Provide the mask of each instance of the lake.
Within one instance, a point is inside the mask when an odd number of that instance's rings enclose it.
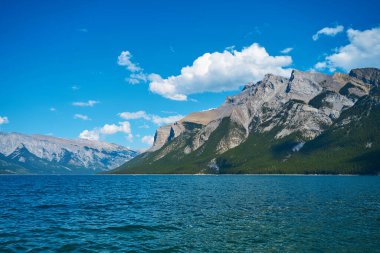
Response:
[[[21,252],[25,251],[38,252],[150,252],[337,252],[380,252],[380,177],[350,176],[265,176],[243,175],[207,176],[185,175],[117,175],[98,175],[94,176],[0,176],[0,252]]]

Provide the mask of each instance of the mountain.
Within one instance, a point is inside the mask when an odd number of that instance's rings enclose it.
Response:
[[[215,109],[190,114],[176,123],[159,128],[156,133],[154,144],[151,149],[109,173],[321,173],[344,174],[380,174],[380,107],[379,96],[380,70],[373,68],[352,69],[349,74],[336,73],[332,75],[294,70],[289,78],[267,74],[262,81],[247,84],[239,94],[227,98],[224,104]]]
[[[109,170],[117,167],[136,156],[138,152],[126,148],[119,145],[96,141],[85,140],[83,139],[71,140],[41,135],[28,135],[16,133],[8,133],[0,132],[0,174],[92,174]]]

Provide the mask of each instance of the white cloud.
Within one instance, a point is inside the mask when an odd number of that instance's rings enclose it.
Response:
[[[100,103],[101,102],[93,100],[89,100],[86,102],[73,102],[72,104],[73,106],[88,107],[92,107],[96,104]]]
[[[48,109],[52,112],[55,112],[56,110],[56,108],[52,107]]]
[[[157,125],[170,124],[175,122],[178,121],[184,117],[183,115],[174,115],[166,117],[162,117],[157,115],[152,114],[148,114],[144,111],[138,111],[136,112],[124,112],[117,114],[122,118],[127,120],[138,119],[144,119],[153,123]],[[145,125],[144,128],[146,128]]]
[[[80,133],[79,138],[83,139],[94,140],[99,140],[100,136],[99,135],[99,131],[97,130],[85,130]]]
[[[176,115],[165,117],[161,117],[156,115],[152,115],[151,121],[155,124],[157,125],[170,124],[180,120],[185,116],[182,115]]]
[[[131,132],[131,130],[130,123],[127,121],[123,121],[125,122],[119,122],[119,124],[118,125],[112,124],[106,124],[100,129],[100,133],[109,135],[114,134],[118,132],[122,132],[128,134],[132,133]]]
[[[128,78],[125,79],[128,83],[133,85],[138,84],[142,82],[147,82],[148,80],[148,75],[146,75],[141,67],[139,67],[137,63],[133,63],[131,59],[132,58],[132,54],[128,51],[122,51],[120,55],[118,57],[118,64],[121,66],[125,66],[131,73]]]
[[[114,124],[105,124],[103,127],[99,128],[95,128],[92,130],[86,130],[82,131],[79,135],[79,138],[93,140],[99,140],[102,134],[103,135],[110,135],[115,134],[119,132],[127,134],[127,139],[132,139],[133,137],[130,124],[127,120],[123,122],[119,122],[118,125]]]
[[[125,66],[129,71],[133,72],[137,72],[142,71],[142,68],[139,67],[138,64],[136,64],[131,61],[132,55],[129,51],[122,51],[120,55],[118,57],[118,65],[123,66]]]
[[[142,72],[138,73],[134,73],[130,74],[131,75],[127,78],[126,79],[127,82],[133,85],[138,84],[142,82],[147,82],[148,78],[148,76]]]
[[[149,125],[145,124],[144,125],[140,125],[139,128],[148,129],[150,128]]]
[[[129,133],[131,134],[129,134],[126,136],[126,140],[130,142],[133,142],[133,134]]]
[[[79,119],[87,121],[92,119],[87,116],[88,115],[79,114],[75,114],[74,117],[74,119]]]
[[[149,146],[153,145],[154,139],[154,137],[150,135],[146,135],[148,136],[144,136],[141,138],[141,142],[149,145]]]
[[[8,124],[9,122],[8,117],[4,116],[5,117],[0,116],[0,125],[4,124]]]
[[[378,28],[374,28],[362,31],[351,29],[347,29],[347,35],[350,43],[337,49],[335,53],[326,57],[324,61],[317,63],[314,67],[317,69],[323,69],[327,68],[333,71],[338,68],[348,71],[354,68],[365,67],[380,67],[380,27],[376,27]]]
[[[287,48],[286,48],[280,51],[281,53],[285,54],[289,53],[294,49],[290,47],[289,47]]]
[[[234,50],[230,51],[226,50],[222,52],[206,53],[195,60],[191,66],[182,67],[180,75],[163,78],[157,74],[150,74],[149,77],[151,91],[169,99],[182,101],[187,100],[187,95],[192,94],[206,92],[219,92],[223,91],[236,90],[242,85],[250,81],[257,81],[263,78],[264,74],[271,73],[284,76],[289,76],[292,70],[283,68],[292,64],[292,58],[289,56],[270,56],[265,48],[256,43],[240,51]]]
[[[70,88],[74,91],[76,91],[80,89],[80,87],[76,85],[74,85]]]
[[[170,114],[175,114],[178,112],[164,110],[160,112],[163,112],[161,113]]]
[[[124,112],[117,114],[124,119],[128,120],[131,119],[138,119],[142,118],[148,120],[150,120],[150,116],[144,111],[139,111],[135,112]]]
[[[320,35],[324,35],[333,37],[337,34],[344,31],[344,26],[338,25],[335,27],[326,27],[320,30],[315,34],[312,37],[313,40],[315,41],[319,39]]]

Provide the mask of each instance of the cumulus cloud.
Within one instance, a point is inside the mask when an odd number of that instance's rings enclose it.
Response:
[[[376,27],[378,28],[374,28],[362,31],[352,29],[348,29],[347,33],[349,44],[341,47],[337,49],[335,53],[326,57],[324,61],[318,62],[314,67],[317,69],[324,69],[328,68],[330,71],[334,71],[336,68],[340,68],[346,71],[348,71],[354,68],[365,67],[380,67],[380,27]]]
[[[144,111],[139,111],[135,112],[123,112],[118,114],[120,117],[127,120],[144,119],[153,123],[157,125],[170,124],[175,122],[178,121],[184,117],[183,115],[173,115],[166,117],[162,117],[157,115],[151,114],[149,114]]]
[[[265,48],[256,43],[245,48],[240,51],[234,49],[234,47],[228,47],[222,52],[206,53],[195,60],[191,66],[182,67],[180,75],[175,76],[171,76],[164,78],[155,73],[147,74],[136,64],[131,61],[131,55],[129,51],[123,51],[119,57],[119,65],[126,66],[129,71],[132,72],[126,81],[132,84],[137,84],[141,82],[149,82],[149,90],[169,99],[183,101],[188,99],[188,95],[197,93],[210,92],[218,92],[235,90],[249,81],[259,81],[266,74],[270,73],[285,76],[289,76],[292,69],[285,68],[293,62],[291,56],[272,56],[267,52]]]
[[[93,140],[97,140],[95,141],[99,140],[100,136],[99,135],[99,131],[97,130],[85,130],[80,133],[79,138],[84,139]]]
[[[286,48],[280,51],[281,53],[285,54],[289,53],[294,49],[290,47],[289,47],[287,48]]]
[[[4,116],[2,116],[4,117],[0,116],[0,125],[4,124],[8,124],[9,122],[8,117]]]
[[[74,119],[80,119],[86,121],[90,120],[92,119],[87,116],[88,115],[79,114],[75,114],[74,117]]]
[[[89,100],[86,102],[73,102],[72,104],[73,106],[86,107],[92,107],[97,104],[101,102],[93,100]]]
[[[324,35],[333,37],[337,34],[344,31],[344,26],[338,25],[335,27],[327,27],[323,28],[317,32],[317,33],[312,36],[312,38],[314,41],[318,40],[321,35]]]
[[[150,145],[148,146],[152,146],[154,141],[154,137],[150,135],[146,135],[148,136],[144,136],[141,138],[141,142]]]
[[[100,129],[100,133],[109,135],[114,134],[120,132],[127,133],[125,134],[130,134],[131,132],[131,127],[129,122],[127,121],[123,121],[125,122],[119,122],[119,124],[118,125],[114,124],[106,124]]]
[[[115,134],[120,132],[123,133],[127,134],[127,139],[129,138],[133,138],[133,137],[130,124],[127,120],[123,122],[119,122],[116,126],[116,124],[105,124],[103,127],[99,128],[95,128],[92,130],[86,130],[82,131],[79,135],[79,138],[93,140],[99,140],[102,134],[103,135],[110,135]]]
[[[233,50],[225,50],[221,52],[206,53],[195,60],[191,66],[182,67],[180,75],[163,78],[157,74],[150,74],[149,79],[150,83],[149,87],[151,91],[169,99],[182,101],[187,100],[187,95],[192,94],[206,92],[219,92],[232,90],[236,90],[242,85],[250,81],[257,81],[263,78],[264,74],[271,73],[284,76],[289,76],[292,70],[284,68],[292,63],[292,58],[289,56],[273,56],[269,55],[265,48],[256,43],[250,46],[242,49],[241,51]]]

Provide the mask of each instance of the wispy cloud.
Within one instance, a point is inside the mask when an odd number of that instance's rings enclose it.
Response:
[[[142,82],[147,82],[148,80],[148,76],[142,72],[138,73],[131,73],[127,79],[126,77],[126,81],[131,84],[134,85],[134,84],[138,84]]]
[[[150,128],[149,125],[145,124],[141,125],[138,127],[144,129],[149,129]]]
[[[286,54],[291,52],[293,49],[294,48],[289,47],[287,48],[286,48],[280,51],[282,54]]]
[[[337,49],[335,53],[325,57],[324,61],[319,62],[313,66],[317,69],[328,69],[331,71],[335,71],[336,68],[340,68],[347,71],[356,68],[367,66],[375,67],[380,68],[380,27],[374,28],[362,31],[358,30],[350,29],[347,30],[347,36],[350,43]]]
[[[131,61],[132,55],[129,51],[122,51],[120,55],[118,57],[118,65],[123,66],[125,66],[129,71],[134,72],[138,72],[143,70],[143,69],[139,67],[137,63],[134,63]]]
[[[4,124],[8,124],[9,122],[9,121],[8,117],[4,116],[0,116],[0,125]]]
[[[128,51],[122,51],[120,55],[118,57],[118,65],[123,66],[125,66],[127,70],[131,72],[131,73],[127,79],[126,77],[127,82],[134,85],[142,82],[146,82],[148,79],[148,75],[145,74],[143,68],[140,67],[138,63],[136,63],[132,62],[132,54]]]
[[[75,114],[74,117],[74,119],[80,119],[86,121],[88,121],[92,119],[86,115],[80,114]]]
[[[340,25],[335,26],[337,27],[327,27],[323,28],[317,32],[317,33],[312,36],[312,38],[314,41],[318,40],[321,35],[331,36],[332,37],[341,32],[343,32],[344,28],[344,26]]]
[[[124,112],[117,114],[122,118],[128,120],[143,119],[151,122],[157,125],[170,124],[175,122],[178,121],[184,117],[183,115],[174,115],[166,117],[162,117],[157,115],[151,114],[149,114],[144,111],[139,111],[135,112]]]
[[[150,120],[151,118],[150,114],[149,116],[145,111],[139,111],[135,112],[124,112],[117,114],[122,118],[127,120],[136,119],[140,119],[142,118],[146,120]]]
[[[76,85],[74,85],[70,88],[74,91],[76,91],[80,89],[80,87]]]
[[[73,102],[72,104],[73,106],[86,107],[92,107],[97,104],[101,102],[93,100],[89,100],[86,102]]]
[[[145,135],[147,136],[143,136],[141,139],[141,142],[145,144],[149,144],[147,145],[152,146],[154,141],[154,137],[150,135]]]
[[[180,120],[185,116],[181,115],[176,115],[165,117],[161,117],[156,115],[152,115],[151,121],[155,124],[157,125],[170,124],[176,122]]]
[[[80,28],[76,30],[79,32],[87,33],[88,31],[88,29],[86,28]]]
[[[169,114],[177,114],[177,112],[172,111],[168,111],[165,110],[161,111],[162,113]]]

